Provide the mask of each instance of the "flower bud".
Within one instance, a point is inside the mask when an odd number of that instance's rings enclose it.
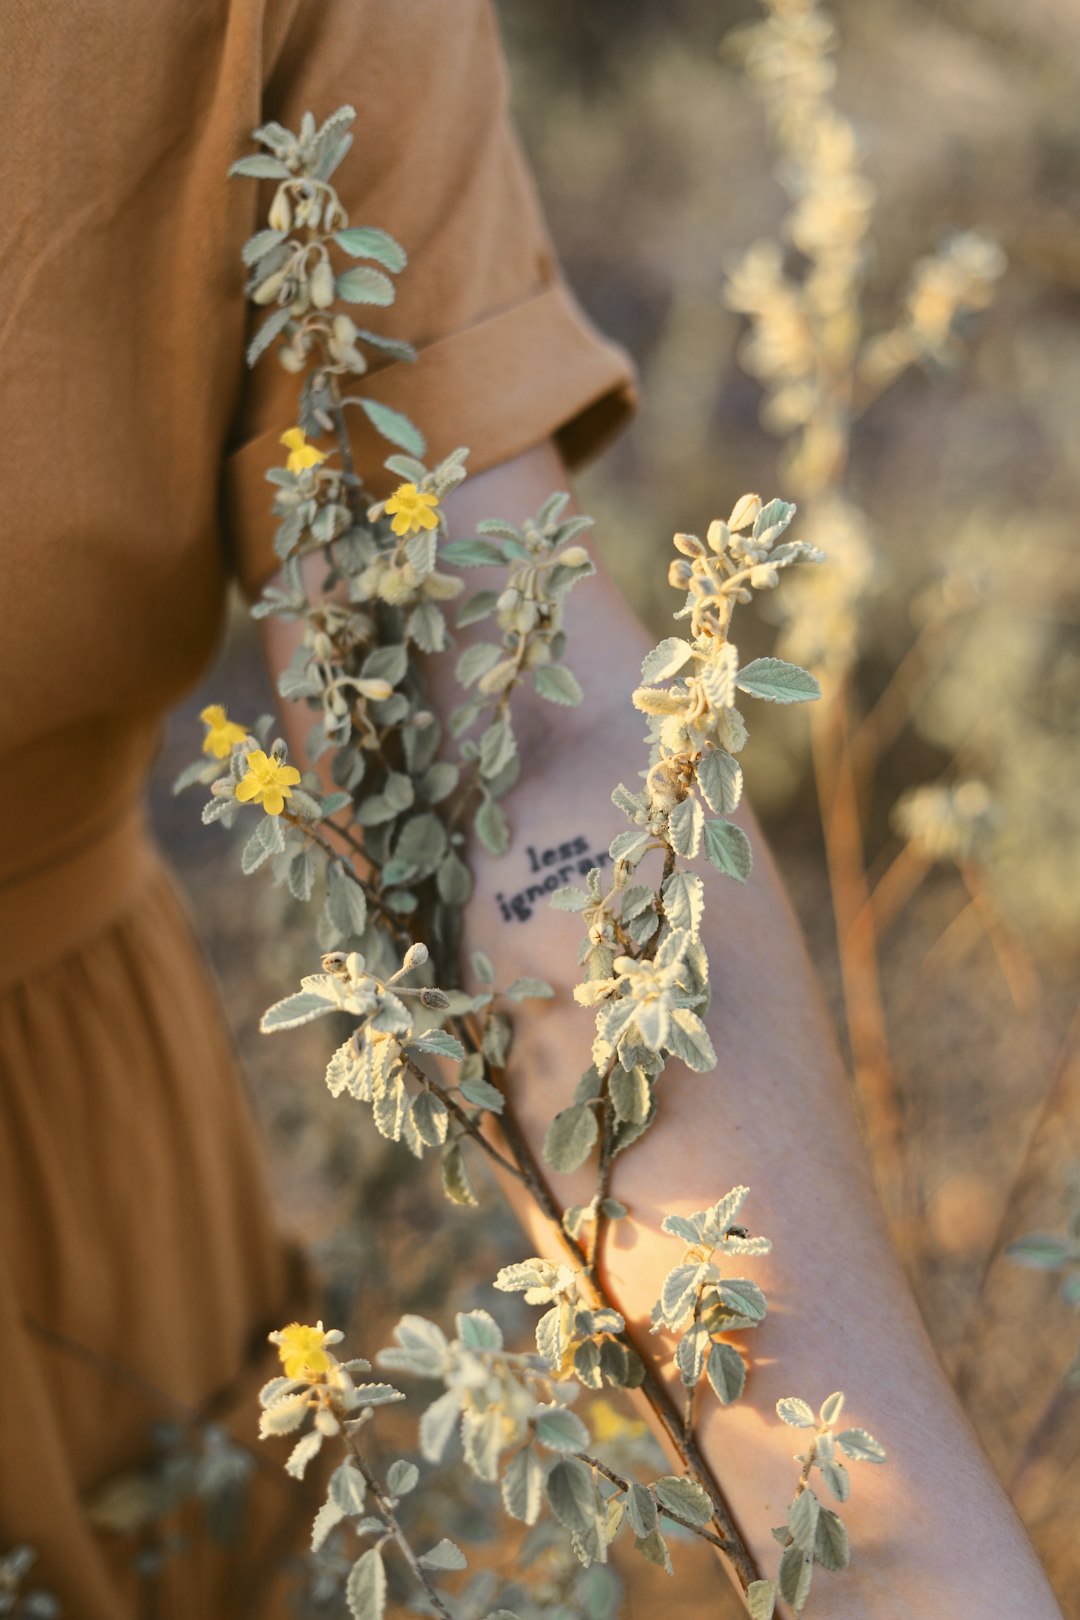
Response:
[[[695,536],[682,533],[676,533],[673,538],[673,543],[677,550],[690,557],[700,557],[703,553],[703,548],[699,539]]]
[[[286,188],[281,185],[276,193],[269,213],[268,220],[271,229],[283,232],[289,232],[292,222],[292,212]]]
[[[408,970],[422,965],[429,960],[429,952],[427,946],[421,942],[414,942],[405,953],[402,964],[403,970]]]
[[[263,306],[273,302],[285,284],[289,273],[287,268],[283,268],[276,271],[266,278],[255,290],[252,295],[253,302]]]
[[[449,997],[442,990],[435,988],[425,988],[421,993],[420,998],[421,1004],[426,1008],[442,1010],[450,1005]]]
[[[582,566],[589,561],[589,554],[583,546],[576,545],[568,548],[559,555],[558,562],[565,566],[573,568]]]
[[[335,290],[333,273],[327,259],[321,259],[313,271],[310,281],[310,293],[313,304],[318,308],[327,308],[334,302]]]
[[[737,531],[752,525],[756,520],[762,509],[761,497],[756,494],[746,494],[738,500],[728,521],[728,527],[732,530]]]

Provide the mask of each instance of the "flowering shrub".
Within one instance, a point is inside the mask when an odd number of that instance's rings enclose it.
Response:
[[[758,1620],[783,1599],[801,1613],[815,1563],[842,1570],[850,1554],[838,1515],[820,1508],[806,1481],[816,1464],[843,1501],[830,1429],[842,1397],[830,1397],[793,1500],[776,1579],[762,1577],[695,1442],[694,1397],[706,1386],[724,1406],[742,1397],[747,1360],[727,1336],[755,1328],[768,1308],[757,1282],[726,1274],[728,1262],[767,1254],[770,1244],[736,1222],[748,1190],[738,1187],[708,1210],[662,1223],[683,1244],[654,1309],[654,1330],[673,1338],[686,1400],[681,1412],[605,1290],[601,1264],[608,1229],[629,1213],[610,1193],[611,1165],[658,1117],[656,1083],[673,1057],[699,1071],[717,1061],[704,1021],[710,970],[700,931],[707,891],[694,861],[745,882],[753,860],[748,838],[728,816],[739,804],[747,729],[738,698],[793,704],[818,697],[815,677],[779,657],[742,663],[729,633],[735,608],[776,587],[788,567],[823,560],[818,548],[786,537],[796,509],[748,494],[701,539],[678,534],[669,582],[683,594],[687,635],[666,638],[646,658],[633,702],[648,719],[648,764],[640,792],[618,785],[611,796],[628,821],[600,864],[561,868],[551,903],[581,914],[586,929],[576,1001],[595,1010],[594,1060],[547,1132],[542,1159],[557,1176],[594,1160],[596,1193],[588,1204],[561,1208],[506,1105],[516,1004],[554,993],[544,980],[520,977],[502,989],[484,952],[472,955],[480,992],[461,990],[462,913],[472,895],[465,827],[494,856],[510,848],[513,833],[502,802],[520,771],[513,697],[525,686],[558,708],[583,700],[566,658],[565,597],[594,571],[582,539],[591,520],[566,514],[567,496],[555,494],[523,525],[489,519],[468,539],[448,540],[443,499],[465,476],[466,450],[428,469],[421,432],[398,413],[340,393],[339,378],[364,374],[369,340],[336,303],[389,303],[405,254],[383,232],[350,227],[330,177],[346,150],[351,109],[340,109],[320,128],[306,115],[296,136],[275,124],[255,132],[266,153],[235,164],[235,173],[278,180],[268,224],[245,248],[253,302],[269,309],[248,350],[251,364],[274,346],[287,369],[305,374],[285,467],[272,471],[282,575],[254,610],[299,621],[303,640],[279,687],[313,711],[308,757],[329,754],[334,793],[296,771],[267,719],[237,738],[219,708],[207,709],[204,754],[180,779],[210,787],[203,819],[228,824],[261,808],[240,860],[245,873],[265,866],[302,901],[320,895],[321,968],[263,1016],[268,1033],[344,1013],[353,1029],[328,1063],[327,1086],[369,1106],[378,1132],[438,1161],[447,1198],[473,1204],[468,1152],[482,1152],[520,1185],[547,1221],[557,1260],[535,1256],[503,1268],[494,1285],[542,1308],[534,1352],[507,1351],[501,1326],[483,1310],[458,1314],[455,1340],[421,1316],[405,1316],[380,1364],[444,1386],[419,1423],[421,1457],[438,1463],[457,1433],[468,1469],[499,1486],[509,1516],[533,1525],[547,1507],[583,1564],[601,1563],[625,1526],[643,1557],[670,1569],[665,1519],[707,1539],[728,1559]],[[392,1386],[354,1381],[368,1363],[335,1358],[340,1333],[294,1323],[275,1334],[285,1373],[262,1390],[264,1435],[303,1431],[285,1467],[300,1475],[328,1439],[346,1447],[314,1526],[317,1546],[345,1520],[367,1545],[344,1574],[346,1596],[357,1620],[379,1620],[387,1599],[385,1552],[395,1545],[430,1610],[452,1613],[435,1577],[467,1562],[450,1540],[417,1553],[398,1509],[420,1474],[403,1458],[378,1480],[359,1442],[377,1407],[403,1398]],[[637,1388],[683,1461],[683,1472],[643,1484],[605,1462],[575,1404],[582,1389]],[[463,696],[445,731],[425,698],[425,657],[449,646],[446,604],[459,599],[454,625],[489,625],[456,659]],[[401,482],[388,500],[371,502],[353,472],[343,410],[355,402],[393,446],[385,465]],[[501,568],[506,584],[466,595],[463,571]],[[309,557],[323,557],[335,597],[309,590]],[[884,1460],[870,1439],[847,1455]],[[336,270],[341,255],[379,265]]]

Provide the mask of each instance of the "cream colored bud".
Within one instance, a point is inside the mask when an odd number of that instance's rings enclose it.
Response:
[[[341,1424],[331,1408],[324,1407],[319,1409],[314,1420],[314,1426],[317,1431],[325,1436],[332,1437],[341,1432]]]
[[[291,373],[297,373],[303,369],[305,364],[305,356],[293,346],[286,346],[278,350],[278,358],[282,368]]]
[[[559,555],[558,560],[562,565],[573,568],[582,566],[589,561],[589,554],[583,546],[576,545],[568,548]]]
[[[673,538],[673,543],[677,550],[690,557],[701,557],[704,549],[699,539],[695,536],[683,533],[676,533]]]
[[[286,232],[290,230],[292,222],[292,212],[286,188],[281,185],[276,193],[268,216],[268,220],[270,228],[277,231]]]
[[[753,524],[762,510],[762,504],[759,494],[746,494],[738,500],[728,521],[728,527],[734,531],[739,531]]]
[[[684,589],[688,588],[692,573],[691,565],[683,559],[676,559],[670,563],[668,573],[668,582],[672,587]]]
[[[333,273],[327,259],[321,259],[314,269],[310,281],[310,293],[313,304],[318,308],[328,308],[334,302],[335,290]]]
[[[402,964],[402,970],[408,970],[420,966],[427,962],[429,958],[429,952],[427,946],[421,942],[414,942],[405,953]]]
[[[324,972],[336,976],[341,974],[345,971],[347,959],[345,953],[338,951],[323,954],[321,961],[321,965]]]
[[[274,301],[284,286],[288,277],[288,268],[283,268],[276,271],[265,279],[252,294],[253,303],[264,306]]]
[[[383,679],[374,679],[358,680],[356,684],[360,695],[373,702],[384,702],[393,695],[393,688],[389,682]]]
[[[319,630],[313,638],[313,650],[317,658],[325,661],[331,658],[333,650],[333,643],[325,631]]]
[[[707,532],[707,539],[709,547],[718,555],[726,549],[731,538],[731,534],[728,525],[719,520],[714,520],[710,525]]]
[[[356,325],[348,315],[339,314],[334,317],[332,324],[332,332],[335,342],[344,347],[351,345],[355,339],[357,331]]]

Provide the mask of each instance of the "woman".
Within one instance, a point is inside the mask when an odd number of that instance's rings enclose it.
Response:
[[[358,106],[357,144],[338,178],[351,219],[392,230],[413,259],[384,328],[417,344],[421,360],[373,376],[370,392],[422,422],[434,456],[465,442],[476,478],[454,500],[455,524],[528,510],[626,419],[634,386],[627,360],[592,332],[563,286],[508,124],[496,31],[486,0],[206,0],[201,4],[70,3],[51,14],[6,0],[0,95],[6,118],[0,357],[5,473],[0,635],[0,983],[3,1436],[0,1448],[0,1543],[35,1546],[40,1580],[78,1620],[135,1620],[141,1593],[129,1546],[90,1527],[85,1498],[146,1454],[148,1425],[181,1412],[210,1414],[250,1441],[269,1328],[311,1312],[309,1282],[268,1215],[257,1146],[219,1009],[168,872],[147,836],[140,801],[165,711],[197,681],[217,647],[230,574],[252,598],[276,570],[265,472],[295,414],[296,380],[267,362],[247,378],[240,245],[262,221],[256,186],[224,178],[257,123]],[[754,1217],[778,1242],[772,1291],[785,1297],[752,1407],[704,1439],[761,1558],[772,1563],[768,1526],[790,1489],[790,1445],[759,1425],[774,1393],[826,1391],[839,1382],[889,1442],[893,1470],[851,1515],[860,1564],[830,1594],[830,1616],[1001,1612],[1048,1620],[1058,1611],[936,1368],[883,1237],[851,1121],[845,1086],[791,916],[766,860],[753,886],[725,904],[738,926],[712,949],[724,985],[724,1061],[759,1083],[723,1091],[733,1152],[695,1130],[691,1090],[673,1087],[668,1120],[626,1164],[619,1190],[646,1220],[677,1171],[681,1190],[708,1200],[743,1175],[765,1190]],[[598,698],[568,732],[519,811],[523,840],[608,833],[607,785],[637,767],[641,729],[621,699],[639,664],[643,636],[609,586],[591,592],[588,649],[577,665]],[[281,1550],[304,1543],[309,1502],[274,1466],[256,1472],[245,1539],[228,1553],[197,1539],[159,1575],[155,1612],[169,1620],[285,1614]],[[522,1121],[535,1138],[581,1027],[558,1012],[521,1023]],[[505,959],[563,978],[567,944],[556,921],[505,931]],[[806,1205],[828,1211],[838,1175],[854,1252],[839,1280],[802,1221]],[[632,1268],[616,1255],[612,1278],[631,1318],[644,1315],[660,1254],[642,1233]],[[491,894],[505,879],[481,860],[474,916],[488,943],[500,922]],[[786,973],[782,1014],[762,1008],[762,963]],[[378,490],[381,446],[356,430],[356,461]],[[288,656],[287,633],[266,632],[272,665]],[[795,1114],[827,1121],[803,1148]],[[574,827],[564,828],[567,783],[575,782]]]

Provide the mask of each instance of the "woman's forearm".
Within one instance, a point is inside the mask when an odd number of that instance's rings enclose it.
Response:
[[[774,1573],[778,1550],[769,1529],[783,1521],[797,1481],[800,1434],[774,1417],[778,1398],[797,1394],[816,1407],[835,1388],[846,1391],[850,1422],[870,1428],[889,1449],[887,1468],[854,1467],[851,1498],[841,1511],[853,1538],[853,1567],[840,1576],[819,1572],[809,1610],[839,1620],[857,1616],[999,1615],[1054,1620],[1060,1613],[1015,1513],[993,1478],[930,1346],[886,1232],[832,1030],[800,933],[760,832],[747,809],[734,815],[754,843],[755,867],[745,887],[704,869],[712,996],[707,1021],[719,1059],[716,1072],[699,1076],[671,1060],[659,1086],[659,1118],[650,1132],[615,1162],[613,1190],[632,1212],[607,1233],[605,1273],[611,1292],[642,1340],[664,1275],[680,1257],[676,1241],[659,1233],[662,1216],[704,1208],[740,1181],[752,1188],[742,1219],[774,1242],[770,1257],[746,1265],[770,1299],[769,1316],[745,1341],[752,1369],[743,1401],[729,1408],[703,1398],[699,1431],[705,1453],[766,1573]],[[514,1112],[536,1154],[551,1116],[568,1101],[590,1058],[593,1016],[571,1000],[581,919],[550,908],[540,891],[549,873],[602,851],[625,824],[609,798],[617,781],[636,789],[646,758],[643,721],[629,701],[650,641],[608,579],[588,580],[571,598],[568,659],[586,690],[585,705],[571,717],[529,698],[521,718],[522,772],[507,805],[514,827],[514,849],[501,860],[472,851],[477,887],[468,915],[469,944],[483,947],[498,965],[501,983],[522,972],[548,978],[559,991],[554,1003],[528,1003],[518,1016],[511,1076]],[[464,486],[453,498],[452,530],[465,535],[483,515],[520,520],[563,480],[555,451],[547,447]],[[589,1200],[596,1186],[588,1166],[575,1176],[549,1178],[564,1204]],[[656,577],[662,581],[666,560],[658,543]]]
[[[658,1087],[659,1116],[652,1130],[615,1162],[613,1192],[632,1212],[607,1232],[603,1271],[611,1293],[645,1349],[659,1349],[646,1327],[664,1275],[681,1257],[678,1243],[658,1231],[663,1215],[706,1208],[738,1182],[752,1188],[742,1219],[774,1243],[772,1255],[745,1265],[770,1298],[769,1316],[744,1342],[752,1366],[743,1401],[723,1409],[708,1395],[700,1401],[698,1437],[764,1573],[774,1574],[779,1550],[768,1532],[785,1517],[797,1481],[800,1434],[775,1418],[776,1399],[795,1394],[816,1406],[836,1388],[846,1391],[848,1420],[875,1433],[890,1453],[887,1468],[853,1467],[853,1492],[842,1512],[853,1542],[852,1568],[840,1576],[819,1571],[808,1611],[837,1620],[998,1615],[1027,1620],[1061,1620],[1059,1611],[1022,1528],[996,1483],[939,1368],[886,1234],[829,1020],[795,920],[759,831],[745,806],[735,814],[754,846],[755,866],[745,887],[703,869],[712,995],[707,1021],[719,1059],[715,1073],[696,1075],[671,1060]],[[467,944],[487,950],[504,984],[521,973],[547,978],[559,992],[554,1002],[528,1002],[518,1010],[510,1076],[512,1109],[537,1160],[546,1128],[590,1062],[593,1015],[572,1000],[581,919],[547,906],[544,885],[551,875],[602,853],[625,824],[609,798],[618,781],[634,789],[647,760],[643,720],[629,702],[650,640],[610,581],[603,576],[580,585],[570,597],[568,658],[587,693],[582,710],[557,710],[532,696],[515,703],[522,759],[520,782],[505,802],[514,826],[514,849],[500,860],[472,848],[476,890],[467,912]],[[447,503],[453,533],[466,536],[484,516],[521,520],[566,480],[555,448],[547,444],[465,484]],[[452,673],[461,642],[430,667],[433,701],[445,714],[459,701]],[[592,1198],[596,1169],[547,1178],[563,1206]],[[270,663],[280,669],[292,654],[297,628],[270,619],[264,628]],[[289,742],[299,759],[311,714],[284,704]],[[540,1252],[551,1247],[550,1230],[508,1189]],[[666,550],[659,539],[654,574],[665,596]],[[670,1364],[663,1373],[682,1401]]]

